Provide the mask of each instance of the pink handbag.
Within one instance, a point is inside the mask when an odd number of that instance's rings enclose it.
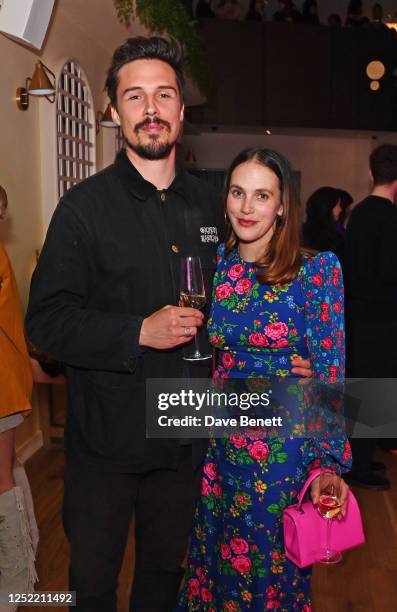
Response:
[[[301,568],[309,566],[317,561],[326,544],[326,520],[321,516],[311,500],[301,503],[310,484],[321,472],[321,467],[312,472],[300,492],[297,504],[289,506],[284,510],[283,519],[285,550],[286,557]],[[360,511],[357,501],[350,489],[349,491],[346,516],[340,520],[336,519],[332,521],[330,536],[330,548],[341,552],[363,544],[365,539]]]

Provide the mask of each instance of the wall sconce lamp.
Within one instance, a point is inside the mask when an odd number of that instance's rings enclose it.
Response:
[[[37,61],[32,78],[26,78],[26,87],[19,87],[16,92],[16,99],[17,105],[20,110],[27,110],[29,106],[29,96],[32,95],[40,97],[44,97],[52,103],[55,103],[55,86],[56,78],[54,73],[40,61]],[[52,77],[52,81],[50,80],[50,76]]]
[[[98,111],[96,119],[96,130],[98,134],[100,126],[108,128],[116,128],[120,127],[113,121],[111,111],[111,104],[109,103],[106,108],[105,112]]]

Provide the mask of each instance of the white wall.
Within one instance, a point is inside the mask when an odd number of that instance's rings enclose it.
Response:
[[[295,169],[301,172],[301,194],[303,203],[317,187],[326,185],[343,188],[350,192],[357,202],[367,195],[370,185],[368,175],[368,158],[373,148],[382,142],[397,142],[396,135],[382,133],[377,135],[352,132],[337,135],[330,130],[318,133],[307,131],[307,135],[294,134],[292,130],[290,135],[275,135],[267,136],[254,134],[204,133],[199,136],[186,136],[183,143],[184,151],[191,149],[197,161],[195,166],[205,168],[227,168],[234,157],[246,147],[261,146],[274,149],[285,155],[291,162]]]

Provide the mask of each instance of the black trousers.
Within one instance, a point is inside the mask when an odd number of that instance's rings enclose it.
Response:
[[[181,446],[178,470],[155,470],[140,474],[125,474],[105,472],[96,466],[67,458],[65,470],[65,490],[63,511],[64,529],[70,544],[70,590],[76,590],[77,606],[70,610],[81,612],[117,612],[117,584],[132,516],[135,512],[136,532],[136,552],[135,571],[130,603],[130,612],[171,612],[176,602],[177,594],[182,576],[181,564],[186,554],[195,502],[198,495],[201,467],[193,471],[190,446]]]
[[[397,355],[395,349],[397,338],[397,320],[395,309],[381,305],[350,300],[346,305],[346,373],[348,377],[373,379],[375,385],[377,378],[397,378]],[[397,448],[397,440],[389,439],[378,440],[374,438],[354,438],[350,440],[353,458],[353,471],[359,475],[363,475],[370,470],[370,466],[373,455],[378,443],[384,448]],[[372,408],[376,413],[376,404]]]

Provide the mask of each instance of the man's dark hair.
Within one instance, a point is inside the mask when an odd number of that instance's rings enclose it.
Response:
[[[108,96],[113,107],[117,108],[117,98],[116,94],[117,90],[119,70],[125,65],[133,61],[143,59],[155,59],[160,60],[168,64],[173,69],[175,73],[181,100],[183,101],[185,83],[182,68],[183,59],[181,48],[176,41],[169,41],[164,38],[155,36],[151,37],[145,37],[140,36],[127,39],[125,43],[116,49],[113,55],[112,62],[107,75],[105,86]]]
[[[383,144],[376,148],[370,155],[370,168],[374,181],[374,185],[382,185],[389,184],[396,180],[397,180],[397,146],[390,144]]]

